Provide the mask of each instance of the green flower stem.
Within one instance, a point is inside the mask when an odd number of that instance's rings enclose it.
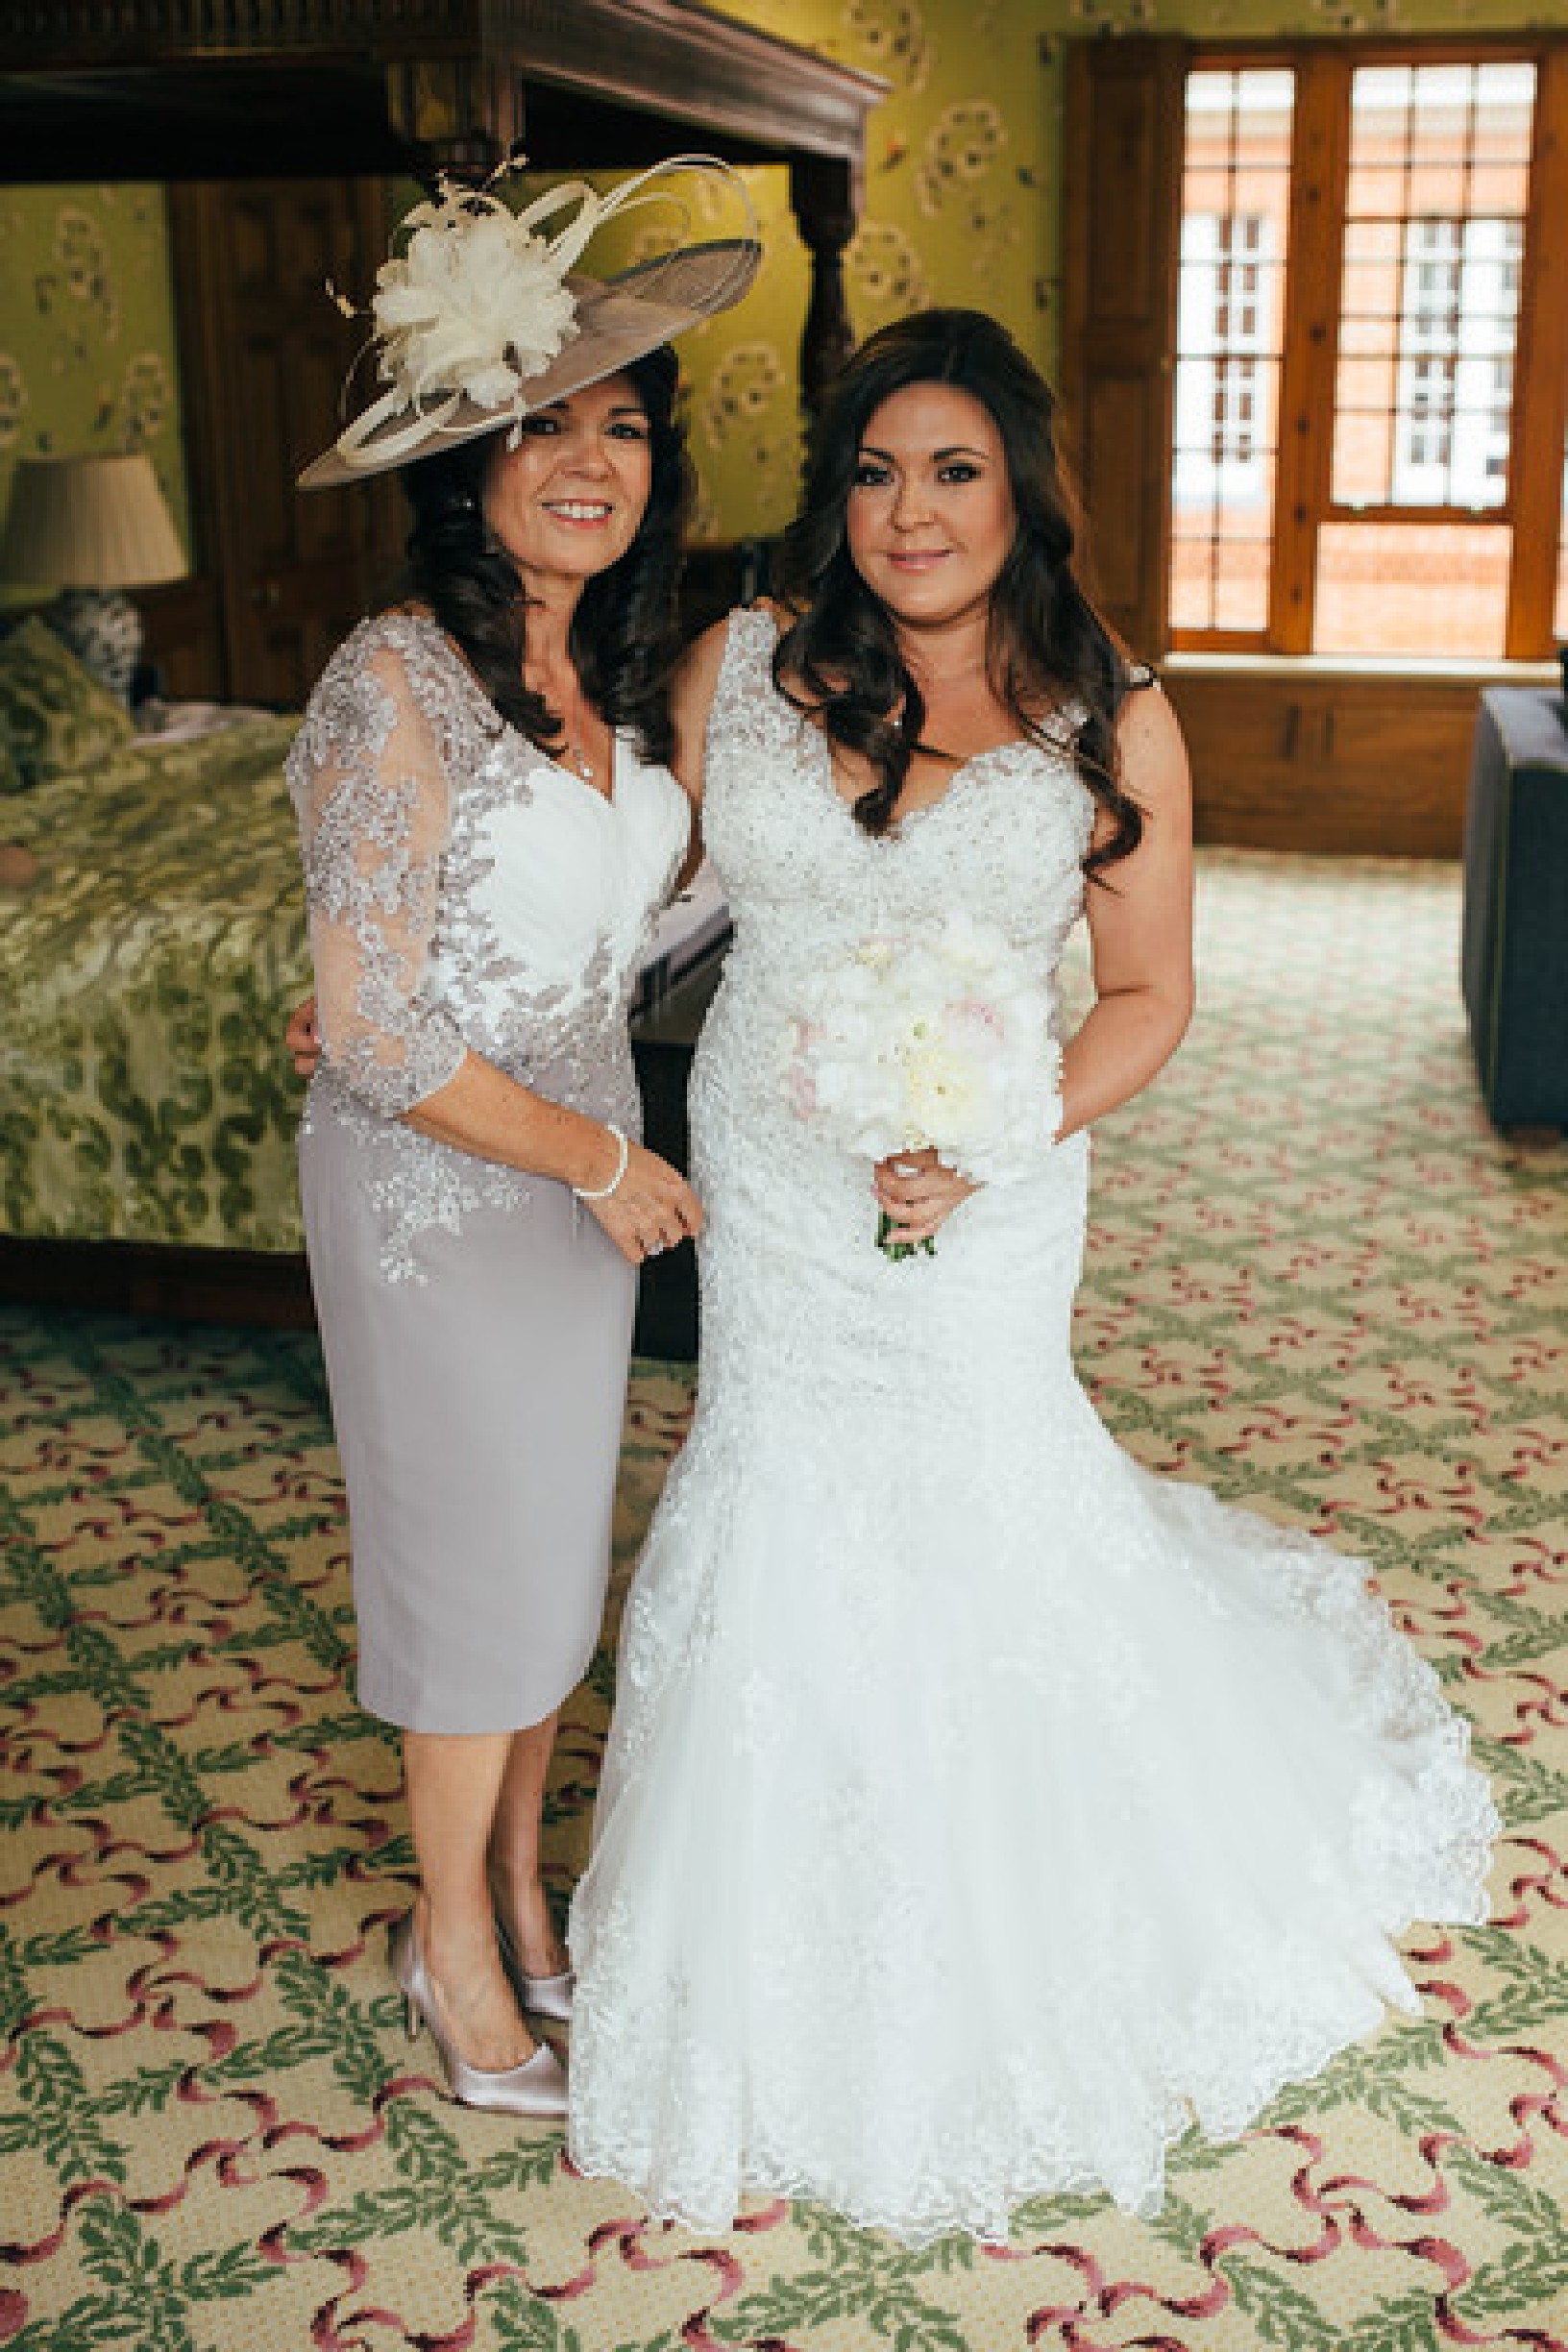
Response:
[[[928,1237],[917,1243],[895,1242],[889,1238],[894,1225],[890,1213],[884,1211],[879,1213],[876,1240],[877,1247],[893,1261],[904,1261],[920,1253],[933,1258],[936,1254],[935,1237]]]

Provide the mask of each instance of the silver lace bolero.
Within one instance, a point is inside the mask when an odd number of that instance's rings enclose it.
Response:
[[[417,1239],[432,1228],[454,1232],[472,1208],[522,1204],[539,1180],[418,1135],[402,1115],[451,1079],[470,1050],[548,1097],[636,1132],[640,1112],[625,1020],[632,975],[654,914],[670,892],[689,837],[688,804],[668,770],[643,762],[625,739],[616,741],[614,796],[608,800],[503,723],[443,631],[427,618],[392,613],[363,623],[331,657],[311,698],[286,768],[301,832],[323,1055],[307,1097],[306,1124],[332,1122],[350,1139],[382,1222],[382,1268],[389,1279],[420,1278]]]

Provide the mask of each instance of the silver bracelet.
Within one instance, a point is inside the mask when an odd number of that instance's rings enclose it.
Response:
[[[626,1137],[619,1127],[609,1122],[605,1122],[606,1132],[615,1138],[618,1147],[618,1160],[614,1174],[607,1184],[598,1188],[573,1186],[572,1190],[577,1199],[585,1201],[605,1199],[615,1192],[625,1174],[629,1158],[629,1146]]]

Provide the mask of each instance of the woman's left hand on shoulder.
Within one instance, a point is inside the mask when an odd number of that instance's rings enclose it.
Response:
[[[872,1183],[878,1207],[893,1222],[885,1240],[891,1243],[916,1245],[935,1236],[956,1209],[981,1188],[941,1161],[934,1148],[893,1155],[876,1164]]]

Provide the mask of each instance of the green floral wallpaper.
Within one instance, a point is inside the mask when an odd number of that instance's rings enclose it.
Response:
[[[888,81],[889,98],[870,119],[862,227],[846,257],[845,280],[853,322],[859,334],[925,303],[967,302],[993,309],[1039,358],[1048,354],[1057,236],[1050,61],[1040,46],[1039,0],[722,0],[729,14]],[[773,168],[749,175],[769,251],[763,279],[740,311],[688,341],[694,447],[703,483],[709,527],[717,533],[777,528],[792,511],[797,479],[799,429],[795,395],[796,350],[808,294],[808,266],[789,209],[786,173]]]
[[[862,226],[845,258],[846,292],[858,334],[926,303],[969,301],[996,311],[1038,356],[1045,355],[1056,231],[1048,109],[1051,64],[1039,37],[1031,0],[720,0],[728,14],[888,81],[889,98],[870,119]],[[741,307],[682,338],[692,444],[700,481],[698,535],[718,538],[777,530],[793,513],[800,467],[797,349],[809,296],[809,264],[790,209],[787,171],[781,166],[748,170],[745,176],[762,229],[766,257],[759,281]],[[667,233],[661,214],[649,213],[608,227],[592,250],[591,266],[611,269],[654,248]],[[733,218],[714,216],[713,233],[733,229]]]
[[[0,186],[0,507],[8,496],[12,463],[19,455],[148,449],[184,533],[186,506],[164,201],[158,185]]]

